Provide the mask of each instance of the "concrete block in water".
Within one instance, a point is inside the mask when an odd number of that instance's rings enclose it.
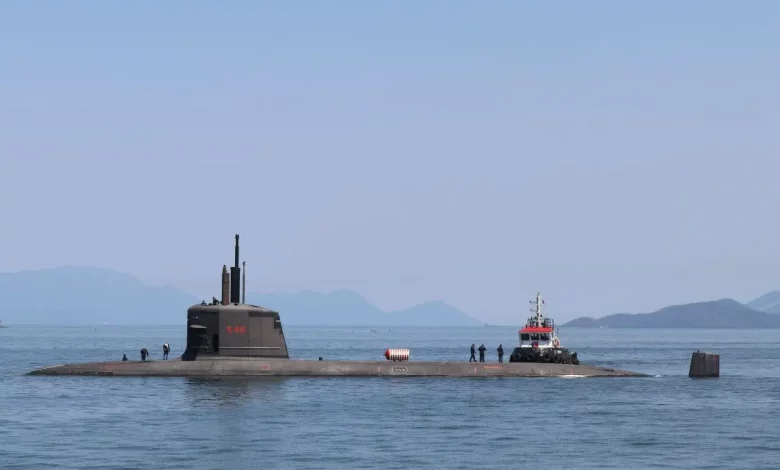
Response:
[[[689,377],[719,377],[719,355],[715,354],[697,351],[692,354],[689,371]]]

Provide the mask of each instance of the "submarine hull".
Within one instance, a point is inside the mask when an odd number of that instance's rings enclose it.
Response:
[[[182,377],[322,377],[331,376],[354,377],[525,377],[644,377],[648,375],[627,371],[583,365],[545,363],[490,363],[406,361],[402,362],[378,361],[350,361],[244,358],[214,358],[185,361],[180,358],[160,361],[117,361],[59,365],[33,370],[29,375],[137,376]]]

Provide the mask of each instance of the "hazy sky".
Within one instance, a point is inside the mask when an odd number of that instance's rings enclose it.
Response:
[[[528,316],[528,301],[540,289],[558,322],[583,314],[650,311],[669,304],[731,297],[743,302],[780,286],[780,1],[687,1],[607,2],[433,1],[381,2],[0,1],[0,272],[71,264],[108,267],[134,274],[151,283],[174,283],[203,297],[218,296],[221,265],[232,263],[233,234],[240,233],[250,291],[355,289],[384,309],[402,308],[427,299],[442,299],[488,322],[519,322]]]

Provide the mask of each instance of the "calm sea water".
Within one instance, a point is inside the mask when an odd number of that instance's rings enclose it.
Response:
[[[0,330],[0,468],[96,468],[215,469],[226,468],[527,468],[531,467],[640,469],[647,468],[780,468],[780,331],[560,329],[564,345],[578,351],[583,362],[649,373],[651,378],[560,379],[310,378],[235,380],[200,380],[180,378],[36,377],[22,375],[33,368],[63,363],[138,357],[141,346],[151,350],[153,359],[161,358],[161,343],[168,341],[178,356],[184,342],[184,327],[12,327]],[[307,328],[286,326],[288,346],[296,358],[378,359],[386,347],[410,347],[414,359],[467,360],[470,343],[485,344],[492,362],[499,342],[509,351],[516,342],[516,328],[374,328]],[[697,349],[721,353],[721,379],[690,380],[687,376],[690,354]]]

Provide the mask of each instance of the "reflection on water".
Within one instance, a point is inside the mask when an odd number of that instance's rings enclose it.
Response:
[[[255,378],[222,378],[218,379],[200,378],[187,378],[183,379],[185,385],[183,389],[185,398],[195,406],[207,405],[224,406],[234,406],[258,400],[269,401],[284,399],[286,387],[285,382],[295,379],[280,377],[259,377]]]

